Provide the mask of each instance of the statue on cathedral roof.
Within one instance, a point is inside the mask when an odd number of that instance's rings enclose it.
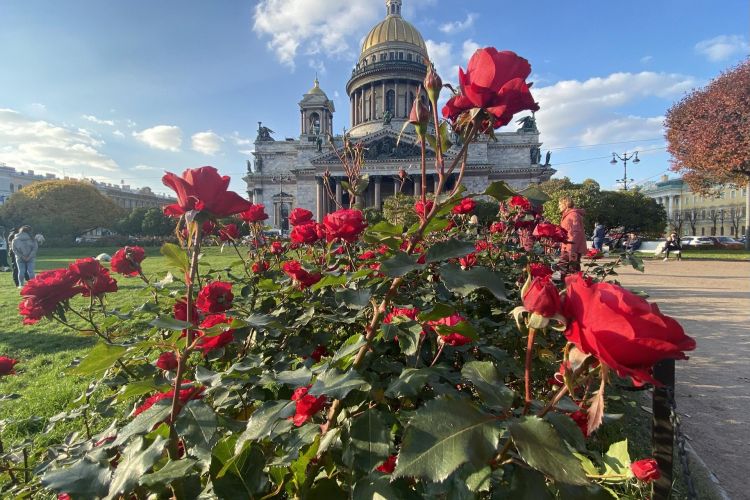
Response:
[[[271,135],[275,132],[266,126],[262,126],[262,122],[258,121],[258,134],[255,141],[258,142],[265,142],[276,141]]]
[[[521,132],[535,132],[539,130],[537,130],[536,121],[533,114],[530,116],[526,116],[516,121],[522,126],[516,131]]]

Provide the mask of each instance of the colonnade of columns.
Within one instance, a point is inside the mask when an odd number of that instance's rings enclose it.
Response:
[[[672,212],[680,209],[680,199],[679,195],[670,195],[668,196],[656,197],[655,199],[659,204],[664,206],[668,218],[672,216]]]
[[[353,126],[364,122],[382,119],[383,114],[386,107],[386,100],[387,92],[392,90],[394,94],[394,99],[392,112],[395,118],[406,118],[412,106],[409,95],[413,100],[418,84],[406,81],[392,80],[383,80],[361,86],[350,95],[350,110]],[[400,92],[404,93],[399,97]]]

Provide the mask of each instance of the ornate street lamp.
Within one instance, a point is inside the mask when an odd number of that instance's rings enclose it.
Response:
[[[624,166],[624,175],[622,179],[616,179],[616,182],[620,182],[623,184],[623,188],[626,192],[628,189],[628,182],[633,182],[633,179],[629,179],[627,176],[627,162],[631,160],[635,164],[639,163],[640,161],[638,157],[638,151],[634,152],[629,155],[626,151],[622,156],[616,153],[612,152],[612,159],[609,163],[613,165],[618,165],[618,160],[622,161]]]

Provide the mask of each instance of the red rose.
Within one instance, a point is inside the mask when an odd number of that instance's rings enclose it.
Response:
[[[11,374],[15,374],[14,366],[18,363],[18,360],[4,356],[0,356],[0,376],[6,376]]]
[[[632,463],[630,467],[635,477],[641,481],[648,482],[659,479],[661,476],[656,460],[652,458],[644,459]]]
[[[212,220],[208,220],[204,222],[203,223],[201,227],[201,232],[202,236],[209,236],[215,233],[216,225]]]
[[[296,283],[302,288],[307,288],[321,280],[321,273],[310,273],[304,269],[299,261],[289,261],[282,264],[282,270]]]
[[[268,270],[269,268],[269,263],[265,261],[260,261],[253,263],[251,267],[252,271],[256,274],[260,274]]]
[[[273,241],[271,244],[270,250],[272,254],[276,255],[280,255],[284,253],[284,244],[279,241]]]
[[[534,278],[529,288],[523,296],[523,305],[529,311],[540,315],[546,318],[550,318],[561,312],[562,307],[558,290],[551,281],[550,276],[542,278]]]
[[[67,493],[58,493],[57,498],[57,500],[71,500],[71,498],[69,494]]]
[[[492,233],[501,233],[505,232],[506,228],[506,224],[502,222],[494,222],[490,227],[489,231]]]
[[[603,255],[599,250],[595,248],[592,248],[587,251],[586,257],[592,259],[592,260],[596,260],[602,257]]]
[[[157,360],[155,364],[160,369],[167,371],[175,370],[178,365],[178,361],[176,356],[173,351],[166,351],[161,354]]]
[[[246,209],[239,214],[240,218],[246,222],[251,223],[260,222],[269,218],[268,214],[265,213],[265,206],[262,204],[250,204]]]
[[[395,470],[397,459],[397,455],[393,454],[388,457],[385,461],[376,468],[376,470],[385,474],[391,474]]]
[[[453,207],[452,212],[454,214],[467,214],[472,212],[476,206],[476,202],[471,198],[463,198],[457,205]]]
[[[467,320],[460,315],[461,314],[455,313],[450,316],[442,318],[438,320],[428,321],[428,325],[435,327],[443,327],[438,330],[436,328],[438,335],[438,341],[455,347],[464,345],[473,341],[471,339],[457,332],[452,332],[448,327],[452,327]]]
[[[385,317],[383,321],[384,324],[390,324],[395,318],[400,317],[411,319],[416,321],[417,317],[420,312],[419,308],[403,308],[393,307],[389,313]]]
[[[170,389],[169,391],[155,394],[146,399],[140,406],[135,409],[132,416],[136,416],[146,411],[159,401],[166,400],[171,401],[174,396],[174,389]],[[201,399],[203,396],[204,387],[190,387],[180,390],[178,399],[182,407],[189,401],[196,399]],[[188,381],[183,381],[183,384],[191,382]]]
[[[492,246],[490,242],[486,240],[477,240],[475,244],[475,249],[477,252],[481,252],[490,249]]]
[[[588,416],[587,411],[583,410],[579,410],[574,412],[569,415],[579,428],[585,437],[587,438],[589,437],[588,426]]]
[[[293,417],[293,421],[294,425],[299,427],[311,418],[316,413],[323,409],[326,401],[326,396],[322,395],[316,398],[315,396],[307,395],[309,387],[300,387],[295,390],[291,399],[296,402],[295,414]]]
[[[424,203],[420,200],[415,203],[414,208],[415,212],[422,218],[426,217],[431,211],[433,209],[434,203],[433,201],[427,200]]]
[[[240,237],[239,229],[235,223],[229,223],[219,230],[219,237],[221,241],[231,241],[238,240]]]
[[[312,244],[319,240],[318,232],[316,229],[316,223],[309,222],[307,223],[294,226],[290,234],[290,238],[294,243],[301,244]]]
[[[508,203],[509,207],[518,209],[525,212],[531,211],[532,207],[529,200],[523,196],[519,195],[514,195]]]
[[[68,269],[58,269],[40,273],[26,283],[21,291],[22,299],[18,306],[19,312],[24,317],[23,324],[34,324],[44,317],[51,315],[57,309],[58,305],[66,301],[81,292],[81,288],[76,285],[76,279]]]
[[[607,365],[623,377],[630,376],[636,384],[650,383],[659,384],[650,373],[654,364],[662,359],[688,359],[684,352],[696,349],[695,340],[685,334],[679,323],[672,318],[661,314],[657,306],[616,285],[605,283],[592,283],[579,274],[566,277],[566,296],[563,302],[563,313],[568,320],[565,336],[585,353],[594,355],[598,360]]]
[[[215,167],[207,166],[195,169],[188,169],[183,172],[182,176],[178,176],[172,173],[167,173],[163,176],[162,183],[176,192],[178,203],[164,207],[164,214],[172,216],[179,216],[189,211],[195,210],[202,212],[206,212],[215,217],[227,217],[247,210],[253,205],[236,193],[227,190],[230,180],[229,176],[220,176]]]
[[[313,213],[311,211],[301,208],[294,208],[289,217],[289,221],[292,226],[296,226],[312,222],[313,217]]]
[[[509,123],[515,113],[524,110],[538,111],[539,107],[534,101],[529,90],[529,86],[525,81],[531,71],[531,67],[527,60],[510,51],[499,52],[495,48],[489,47],[476,51],[469,61],[466,73],[459,67],[460,94],[451,98],[442,110],[443,116],[454,121],[463,112],[476,108],[481,108],[491,115],[493,129]]]
[[[353,209],[341,209],[329,214],[324,217],[323,223],[326,233],[326,238],[329,242],[340,239],[349,243],[353,243],[364,230],[367,225],[364,219],[361,211]]]
[[[120,274],[127,276],[137,276],[141,271],[141,263],[146,257],[144,248],[137,246],[126,246],[126,247],[119,249],[113,256],[110,263],[111,270]]]
[[[532,278],[542,278],[547,276],[551,276],[553,274],[553,270],[548,266],[544,264],[540,263],[531,263],[529,267],[530,274]]]
[[[476,253],[471,253],[459,259],[460,266],[464,269],[469,269],[473,267],[477,262],[477,258]]]
[[[90,257],[88,258],[79,259],[69,265],[69,269],[75,279],[82,282],[93,281],[100,273],[103,268],[100,263],[95,259]]]
[[[104,268],[101,268],[100,272],[93,281],[94,282],[83,283],[82,294],[85,297],[93,296],[98,297],[106,293],[116,292],[118,290],[117,281],[111,277],[108,270]]]
[[[174,303],[173,308],[173,313],[176,320],[183,321],[187,321],[187,303],[184,297],[179,299]],[[196,310],[195,305],[191,312],[191,323],[196,324],[201,321],[201,317],[200,312]]]
[[[568,240],[567,230],[557,225],[543,222],[536,225],[532,234],[534,236],[538,238],[547,238],[559,242],[564,242]]]
[[[230,329],[216,335],[210,336],[202,336],[197,342],[196,349],[201,351],[206,355],[210,352],[230,344],[234,339],[234,330]]]
[[[329,354],[325,346],[323,345],[318,345],[313,351],[310,356],[316,363],[320,361],[323,356],[327,356]]]
[[[217,313],[225,311],[231,308],[234,297],[231,290],[233,288],[231,283],[217,281],[207,284],[199,293],[196,302],[197,308],[206,313]]]

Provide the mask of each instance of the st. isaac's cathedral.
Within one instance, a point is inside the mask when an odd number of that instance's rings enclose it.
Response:
[[[399,134],[408,118],[415,95],[426,74],[429,55],[423,38],[417,29],[401,17],[401,0],[386,0],[386,18],[371,29],[364,41],[359,58],[346,85],[350,106],[351,123],[347,133],[352,141],[365,146],[365,160],[362,173],[369,175],[370,181],[364,196],[364,206],[381,208],[384,200],[400,190],[406,194],[421,193],[420,152],[413,126],[408,125],[399,139]],[[255,142],[254,161],[246,177],[248,195],[254,203],[263,203],[270,216],[269,225],[284,230],[289,228],[288,215],[295,206],[311,210],[318,221],[342,203],[346,206],[348,196],[340,182],[346,178],[338,156],[328,139],[334,134],[334,104],[320,87],[316,78],[313,87],[300,100],[300,139],[274,139],[270,128],[260,124]],[[496,133],[496,140],[483,137],[470,145],[466,169],[462,182],[470,192],[481,192],[491,181],[502,180],[517,189],[549,179],[554,172],[549,163],[549,155],[542,161],[538,129],[534,119],[528,119],[514,132]],[[436,175],[428,174],[428,193],[434,189]],[[397,176],[402,169],[410,176],[403,185]],[[343,137],[335,136],[332,142],[339,149],[343,143]],[[323,178],[328,171],[330,191],[324,187]],[[446,153],[447,160],[458,153],[456,149]]]

